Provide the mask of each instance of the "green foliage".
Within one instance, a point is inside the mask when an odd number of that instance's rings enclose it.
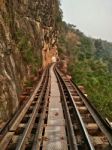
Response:
[[[35,61],[33,51],[33,49],[28,42],[28,39],[24,36],[22,37],[21,37],[20,41],[19,39],[18,47],[22,54],[24,61],[29,64],[32,63],[36,62]]]
[[[55,27],[56,28],[59,30],[60,30],[60,26],[62,22],[63,14],[62,9],[61,11],[60,4],[61,6],[60,0],[54,0],[53,4],[54,3],[55,4],[53,8],[52,14],[53,18],[55,25],[54,23]]]
[[[99,39],[94,39],[87,37],[73,26],[72,25],[68,25],[64,22],[63,24],[62,22],[62,32],[60,35],[59,43],[59,47],[60,53],[64,53],[65,55],[69,56],[70,61],[69,64],[69,72],[70,72],[72,76],[74,81],[79,85],[84,85],[85,88],[89,97],[89,98],[92,102],[97,108],[100,113],[105,117],[109,117],[112,121],[112,43],[106,42],[108,41],[103,41]],[[77,41],[79,40],[80,44],[78,46],[74,39],[73,38],[71,39],[66,38],[69,32],[70,34],[71,32],[75,34],[79,37]]]
[[[32,73],[35,74],[36,74],[37,70],[37,68],[39,68],[41,64],[41,58],[36,54],[33,52],[35,51],[31,44],[30,39],[29,40],[28,35],[25,34],[24,31],[23,31],[19,29],[17,29],[16,34],[17,42],[16,40],[18,47],[18,49],[21,53],[22,57],[24,61],[27,65],[31,65]]]
[[[29,63],[34,63],[35,61],[33,54],[33,52],[31,48],[28,48],[26,49],[22,52],[23,56],[24,59],[26,63],[31,64]]]
[[[26,83],[26,87],[33,87],[34,83],[30,80],[29,79]]]
[[[106,64],[105,65],[102,61],[94,60],[83,60],[85,61],[75,63],[75,66],[74,63],[69,65],[69,69],[73,77],[73,80],[79,85],[84,85],[88,94],[89,97],[93,103],[103,115],[105,117],[111,118],[112,120],[112,99],[111,101],[112,95],[112,74],[109,74]]]

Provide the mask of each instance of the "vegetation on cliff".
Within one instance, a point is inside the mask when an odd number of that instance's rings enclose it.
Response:
[[[103,116],[112,119],[112,68],[112,43],[107,42],[100,39],[93,39],[86,36],[81,32],[73,25],[67,24],[64,22],[62,22],[62,27],[61,25],[62,31],[59,40],[59,51],[61,55],[66,55],[69,59],[69,71],[71,74],[75,83],[79,85],[84,85],[89,98],[92,102],[97,108],[99,112],[103,114]]]
[[[29,76],[36,72],[39,67],[43,64],[46,65],[49,58],[48,54],[51,53],[51,49],[56,46],[57,41],[57,37],[59,34],[58,47],[59,53],[61,57],[66,55],[69,59],[69,70],[73,76],[73,80],[78,84],[84,85],[89,97],[94,104],[103,115],[112,119],[112,99],[111,101],[112,93],[111,91],[112,87],[112,43],[98,39],[94,39],[87,37],[74,26],[75,25],[67,24],[62,21],[62,11],[60,8],[60,0],[42,0],[22,1],[14,0],[10,1],[6,0],[0,2],[0,67],[0,85],[1,83],[0,92],[0,119],[6,119],[13,114],[18,107],[19,103],[19,96],[22,90],[25,80],[28,80]]]
[[[60,25],[61,19],[61,11],[59,7],[61,2],[58,0],[32,0],[28,1],[24,0],[23,1],[15,0],[2,0],[0,3],[0,86],[0,120],[7,120],[17,109],[21,100],[20,99],[20,95],[26,83],[30,80],[35,78],[35,74],[37,78],[39,68],[47,65],[49,57],[53,56],[50,55],[51,51],[56,44],[57,40],[57,31]]]

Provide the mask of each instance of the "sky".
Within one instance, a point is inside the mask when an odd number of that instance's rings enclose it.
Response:
[[[88,36],[95,38],[102,38],[100,39],[106,40],[112,42],[112,0],[61,0],[61,7],[63,11],[63,19],[68,23],[69,23],[73,24],[77,26],[77,29],[80,29],[81,31],[82,32]]]

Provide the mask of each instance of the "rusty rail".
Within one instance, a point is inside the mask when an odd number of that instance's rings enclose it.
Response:
[[[5,128],[5,134],[3,134],[3,130],[2,129],[2,133],[0,141],[0,149],[20,149],[26,149],[24,148],[28,146],[28,140],[30,137],[31,133],[34,128],[34,126],[32,126],[37,124],[35,123],[39,124],[35,121],[39,118],[41,121],[41,115],[40,111],[44,109],[42,107],[46,106],[45,103],[46,105],[45,99],[49,98],[48,97],[50,82],[49,72],[49,68],[47,68],[43,74],[41,79],[35,90],[31,96],[29,100],[23,108],[19,111],[18,112],[11,121],[11,123],[7,124],[7,131]],[[46,96],[47,93],[47,98]],[[38,129],[38,126],[37,127]]]
[[[61,98],[61,102],[64,115],[66,134],[67,145],[67,149],[72,150],[100,150],[98,149],[107,150],[112,150],[112,130],[108,124],[100,115],[90,102],[83,92],[71,81],[66,78],[58,69],[59,68],[54,67],[54,72],[57,78],[58,84],[60,90]],[[49,106],[51,79],[49,71],[49,66],[43,74],[41,79],[39,83],[32,94],[30,98],[14,116],[11,121],[9,121],[3,130],[0,131],[0,149],[15,150],[20,150],[29,149],[27,150],[45,149],[45,146],[43,149],[43,140],[49,140],[45,135],[45,130],[47,123],[47,121],[49,114],[48,110]]]
[[[61,87],[61,91],[62,89],[66,99],[64,100],[66,104],[66,106],[64,105],[63,109],[65,109],[65,107],[67,107],[69,108],[66,108],[65,113],[67,113],[69,109],[69,115],[71,115],[71,120],[74,131],[75,132],[71,134],[72,135],[74,134],[75,140],[76,138],[77,149],[83,148],[85,150],[94,150],[92,149],[100,150],[98,149],[106,150],[104,149],[108,150],[112,149],[112,138],[111,129],[107,127],[102,119],[102,117],[98,117],[101,115],[99,113],[95,111],[90,102],[84,94],[84,93],[81,92],[79,88],[75,85],[68,79],[56,68],[55,71],[56,72],[59,83],[62,88]],[[69,123],[67,117],[67,115],[66,114],[65,119],[68,125]],[[80,137],[81,141],[77,139]],[[78,135],[77,133],[78,131]]]

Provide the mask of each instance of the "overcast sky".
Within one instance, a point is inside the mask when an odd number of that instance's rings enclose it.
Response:
[[[76,25],[78,29],[79,29],[88,36],[95,37],[95,38],[99,38],[110,41],[112,42],[112,0],[61,0],[62,7],[64,19],[67,22]]]

